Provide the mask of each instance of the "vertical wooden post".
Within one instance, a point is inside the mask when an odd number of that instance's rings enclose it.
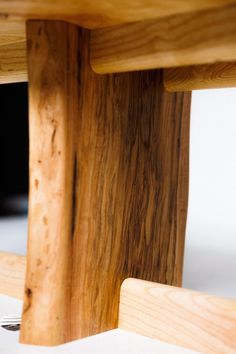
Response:
[[[54,22],[32,21],[27,24],[28,48],[29,101],[30,161],[29,235],[28,240],[27,268],[21,340],[22,342],[46,345],[54,345],[70,340],[70,314],[72,247],[72,230],[73,184],[74,144],[73,140],[74,120],[78,106],[76,102],[77,75],[76,71],[77,63],[76,58],[78,43],[78,33],[76,27],[62,22]]]
[[[89,64],[89,32],[64,23],[35,21],[28,24],[28,47],[30,98],[30,219],[26,287],[21,342],[52,345],[98,333],[117,326],[120,284],[129,276],[176,285],[181,284],[188,187],[188,157],[190,93],[168,93],[163,90],[161,70],[109,75],[104,76],[93,73]]]

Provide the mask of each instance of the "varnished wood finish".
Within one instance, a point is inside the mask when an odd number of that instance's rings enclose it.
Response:
[[[146,69],[171,67],[214,63],[220,61],[231,61],[236,60],[236,4],[222,9],[216,9],[208,11],[186,14],[165,18],[158,20],[145,21],[102,29],[92,31],[91,54],[91,64],[96,73],[105,73],[129,71]]]
[[[99,28],[122,23],[140,21],[157,18],[194,11],[203,10],[223,6],[227,6],[234,3],[235,5],[235,0],[164,0],[128,0],[101,0],[97,1],[91,0],[81,0],[77,1],[71,0],[17,0],[0,0],[0,9],[2,17],[9,21],[9,28],[11,25],[11,15],[16,15],[23,19],[63,20],[75,23],[86,28]]]
[[[203,89],[221,88],[225,88],[236,87],[236,62],[229,62],[227,63],[221,63],[206,65],[176,68],[166,69],[164,71],[164,85],[167,90],[171,92],[176,91],[189,91]]]
[[[37,17],[45,16],[52,19],[61,19],[74,22],[86,27],[95,28],[92,32],[91,51],[91,65],[96,73],[107,73],[124,72],[158,68],[181,67],[180,75],[185,77],[177,82],[188,87],[188,83],[196,83],[196,87],[206,86],[227,87],[234,84],[233,76],[227,77],[232,74],[232,67],[226,68],[217,62],[236,60],[236,1],[205,1],[168,0],[163,3],[158,0],[153,0],[149,3],[138,4],[135,0],[123,3],[122,1],[112,0],[100,1],[96,3],[90,1],[73,3],[60,0],[43,3],[36,0],[25,1],[19,8],[19,0],[8,2],[0,0],[0,5],[6,6],[11,16],[5,15],[0,18],[0,83],[27,81],[26,53],[26,42],[24,32],[24,23],[26,16]],[[212,70],[222,73],[222,70],[227,72],[225,76],[213,80],[208,75],[208,67],[200,66],[204,64],[213,64]],[[197,71],[193,66],[185,70],[182,66],[200,65]],[[128,22],[122,25],[113,26],[121,22]],[[167,76],[176,77],[172,72]],[[86,6],[87,16],[83,13]],[[11,17],[16,14],[23,17]],[[98,27],[111,25],[101,29]],[[171,6],[175,1],[175,6]],[[105,12],[109,9],[109,14]],[[181,86],[178,91],[182,90]]]
[[[89,64],[89,31],[74,28],[55,22],[35,22],[28,24],[29,50],[30,122],[31,157],[30,162],[31,181],[29,242],[26,291],[21,339],[25,342],[51,345],[101,332],[117,327],[120,285],[128,275],[176,285],[181,285],[184,240],[188,190],[188,162],[190,94],[164,92],[162,81],[162,71],[151,71],[103,76],[94,74]],[[76,63],[78,58],[78,72],[69,63]]]
[[[0,293],[3,294],[20,299],[22,299],[24,290],[25,276],[26,265],[26,261],[25,257],[13,254],[8,253],[0,252]]]
[[[74,163],[73,142],[74,119],[77,108],[76,97],[76,78],[78,35],[75,27],[62,22],[36,22],[29,22],[27,27],[28,45],[29,100],[30,156],[30,188],[29,211],[29,232],[26,281],[21,338],[22,342],[46,345],[54,345],[70,340],[70,316],[72,253],[72,235],[73,167]]]
[[[141,334],[150,337],[188,348],[207,354],[236,354],[236,300],[225,299],[194,291],[133,279],[128,279],[122,284],[119,314],[119,328]]]
[[[22,82],[27,81],[27,69],[26,50],[26,46],[24,42],[18,42],[20,43],[15,43],[8,45],[4,45],[0,46],[0,84],[7,83],[18,82]]]

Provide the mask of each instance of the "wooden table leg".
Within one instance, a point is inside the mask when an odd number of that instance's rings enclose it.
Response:
[[[187,214],[190,93],[166,93],[162,86],[162,70],[106,75],[98,75],[92,72],[89,63],[89,31],[62,22],[32,21],[27,24],[30,113],[30,189],[29,234],[26,281],[21,342],[45,345],[54,345],[117,327],[119,292],[121,282],[129,276],[176,285],[181,285],[185,226]]]

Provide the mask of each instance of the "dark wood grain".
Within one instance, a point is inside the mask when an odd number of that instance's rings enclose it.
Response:
[[[70,79],[71,87],[63,90],[63,95],[67,95],[67,107],[73,106],[74,111],[65,111],[68,117],[63,119],[64,129],[73,122],[73,133],[70,141],[74,141],[73,156],[68,161],[64,160],[63,171],[69,176],[73,176],[71,184],[64,184],[60,206],[66,213],[71,210],[70,246],[53,255],[58,258],[62,256],[57,278],[65,272],[60,266],[70,260],[70,268],[66,268],[70,297],[69,302],[66,291],[61,304],[67,304],[67,313],[70,323],[65,323],[65,318],[59,318],[57,325],[66,333],[66,337],[61,335],[60,341],[76,339],[117,327],[120,285],[124,279],[131,276],[143,279],[177,285],[181,285],[185,227],[187,208],[188,184],[189,114],[190,93],[167,93],[162,87],[162,71],[157,70],[104,76],[95,74],[91,69],[89,63],[89,32],[78,28],[78,54],[69,59],[78,62],[78,77],[77,86]],[[37,277],[28,278],[28,284],[33,278],[38,291],[43,298],[48,290],[47,284],[41,288],[36,285],[40,284],[45,274],[37,272]],[[41,143],[49,147],[44,156],[49,165],[51,149],[49,144],[50,134],[45,134]],[[35,274],[34,254],[29,253],[28,274]],[[48,227],[55,228],[56,224],[62,222],[56,213],[48,222]],[[55,24],[47,25],[49,39],[43,38],[49,43]],[[52,344],[51,335],[44,332],[44,343]],[[35,242],[36,236],[30,229],[30,245]],[[31,320],[31,332],[41,327]],[[31,135],[31,143],[33,151],[38,148]],[[37,314],[29,310],[27,321]],[[42,59],[44,64],[42,73],[47,71],[47,61]],[[47,113],[42,111],[39,118],[43,121]],[[50,196],[50,189],[46,189],[40,191]],[[68,234],[60,228],[64,236],[68,241]],[[70,151],[70,145],[66,146],[67,140],[63,149]],[[47,94],[43,106],[48,107]],[[36,87],[31,84],[31,96]],[[47,186],[47,175],[42,176]],[[78,108],[75,104],[78,91]],[[52,243],[58,242],[51,236]],[[32,109],[37,110],[39,106],[35,105]],[[41,204],[40,208],[50,207]],[[52,312],[56,308],[47,308]],[[34,343],[33,337],[27,337]],[[29,59],[34,61],[33,57],[29,55]],[[38,248],[39,254],[44,251]],[[52,257],[49,262],[54,262]]]

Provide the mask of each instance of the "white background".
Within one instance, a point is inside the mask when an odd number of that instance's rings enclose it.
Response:
[[[184,287],[207,291],[212,293],[236,298],[236,89],[213,90],[194,91],[192,101],[190,151],[190,190],[185,255],[184,280]]]

